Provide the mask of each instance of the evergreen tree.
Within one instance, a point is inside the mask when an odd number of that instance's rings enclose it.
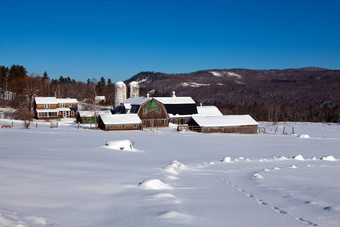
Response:
[[[49,81],[49,78],[47,73],[46,70],[43,74],[43,80],[45,81]]]

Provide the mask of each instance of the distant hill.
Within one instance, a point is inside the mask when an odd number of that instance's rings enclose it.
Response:
[[[331,70],[323,68],[313,67],[278,70],[277,69],[263,70],[237,69],[218,69],[204,70],[190,73],[176,74],[169,74],[158,72],[140,72],[125,82],[129,82],[134,80],[139,82],[141,88],[148,92],[156,92],[169,95],[175,90],[177,96],[192,96],[198,103],[209,104],[216,104],[225,114],[234,113],[251,113],[260,120],[290,120],[313,121],[317,119],[324,121],[339,121],[340,109],[340,70]]]

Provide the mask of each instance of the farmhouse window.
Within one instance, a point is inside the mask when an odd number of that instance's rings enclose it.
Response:
[[[72,103],[71,104],[70,102],[69,107],[72,107]]]
[[[110,125],[110,129],[113,129],[115,127],[112,125]]]
[[[159,108],[157,109],[158,113],[161,113],[161,108]]]
[[[49,116],[52,117],[57,117],[57,112],[49,112]]]
[[[143,114],[146,114],[147,113],[147,109],[145,108],[143,108]]]
[[[60,107],[65,107],[65,104],[64,103],[60,103]]]
[[[44,108],[47,109],[51,108],[50,107],[50,104],[44,104]]]
[[[71,111],[71,116],[74,116],[74,111]]]
[[[125,129],[125,125],[122,125],[122,128]]]
[[[47,112],[41,112],[40,114],[39,112],[39,117],[47,117]]]
[[[135,128],[137,128],[137,125],[135,124],[132,126]]]
[[[163,123],[161,122],[163,121],[159,119],[157,120],[159,124]]]

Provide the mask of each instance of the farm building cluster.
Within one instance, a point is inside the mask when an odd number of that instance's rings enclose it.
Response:
[[[257,133],[257,128],[258,124],[250,115],[224,115],[214,106],[197,106],[195,101],[190,97],[177,97],[173,91],[172,97],[149,97],[149,94],[145,97],[139,97],[139,87],[137,82],[130,82],[130,96],[128,99],[126,85],[120,81],[115,84],[115,93],[114,108],[110,110],[78,110],[76,99],[60,99],[53,97],[38,97],[34,98],[35,116],[38,119],[51,119],[61,117],[69,117],[76,118],[77,122],[84,124],[97,124],[99,128],[106,131],[113,130],[140,130],[146,128],[168,127],[170,123],[179,125],[179,129],[189,130],[206,133],[218,132],[221,133],[242,133],[253,134]]]

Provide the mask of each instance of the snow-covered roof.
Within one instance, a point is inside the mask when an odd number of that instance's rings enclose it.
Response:
[[[175,115],[170,113],[169,115],[168,113],[168,115],[170,119],[183,118],[189,118],[193,116],[194,115],[183,115],[175,114]]]
[[[58,103],[56,97],[35,97],[35,100],[36,104],[56,104]]]
[[[78,111],[78,112],[81,118],[82,117],[94,117],[94,111]],[[97,111],[97,115],[101,115],[110,114],[108,115],[112,114],[110,110],[100,110],[102,111]]]
[[[96,96],[95,99],[97,101],[105,100],[105,96]]]
[[[58,112],[58,110],[56,109],[37,109],[35,110],[39,113],[54,112]]]
[[[220,127],[237,126],[254,125],[258,125],[258,123],[249,115],[234,115],[214,116],[198,116],[196,115],[192,117],[193,119],[199,126],[204,127]]]
[[[71,109],[66,107],[60,107],[62,108],[57,108],[58,111],[71,111]]]
[[[198,115],[201,116],[223,116],[223,115],[216,106],[197,106]]]
[[[130,110],[131,108],[131,104],[127,103],[123,103],[124,107],[126,110]]]
[[[125,104],[136,105],[140,105],[151,99],[150,97],[131,97],[127,99],[123,102],[121,103]]]
[[[112,115],[100,115],[101,118],[104,124],[109,125],[113,125],[130,124],[138,124],[143,123],[137,114],[114,114]]]
[[[60,103],[77,103],[78,102],[77,99],[68,98],[64,99],[60,98],[57,98],[57,102]]]
[[[163,104],[195,104],[195,101],[190,97],[154,97],[154,99],[162,103]]]

